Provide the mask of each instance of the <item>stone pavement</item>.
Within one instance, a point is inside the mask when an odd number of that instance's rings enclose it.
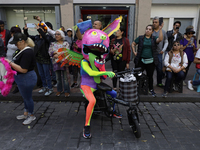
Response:
[[[84,108],[84,102],[79,102],[74,103],[70,102],[35,102],[35,114],[37,118],[32,124],[25,126],[22,125],[22,121],[17,120],[15,117],[23,112],[23,102],[0,102],[0,150],[78,150],[155,150],[198,150],[200,146],[200,102],[192,103],[160,103],[152,102],[154,103],[144,102],[140,103],[138,108],[142,134],[141,139],[136,139],[128,123],[126,115],[126,107],[117,105],[117,107],[123,115],[122,119],[113,118],[113,119],[108,118],[103,115],[92,118],[91,127],[92,139],[84,139],[82,136],[82,131],[84,124],[85,113]]]

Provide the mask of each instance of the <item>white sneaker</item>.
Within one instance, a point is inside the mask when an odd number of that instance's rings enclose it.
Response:
[[[48,96],[53,93],[53,89],[47,89],[47,92],[43,95]]]
[[[191,80],[189,80],[188,83],[188,89],[193,90],[194,90],[191,83]]]
[[[27,119],[28,116],[26,115],[19,115],[15,117],[19,120],[26,119]]]
[[[28,125],[29,124],[37,118],[34,116],[28,116],[28,117],[25,121],[24,119],[23,125]]]
[[[183,85],[186,86],[185,80],[184,82],[183,80]]]
[[[44,92],[48,90],[46,89],[48,88],[44,87],[40,90],[39,89],[39,93],[44,93]]]

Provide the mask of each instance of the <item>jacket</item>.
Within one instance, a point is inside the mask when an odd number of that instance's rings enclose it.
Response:
[[[27,30],[24,30],[24,34],[28,35],[26,36],[29,37],[35,42],[34,53],[37,59],[37,55],[38,51],[40,51],[42,55],[43,58],[51,60],[50,59],[50,57],[48,52],[50,44],[53,38],[49,35],[48,35],[42,31],[43,30],[39,28],[37,31],[41,34],[42,38],[40,38],[40,35],[33,36],[29,35]]]
[[[6,53],[4,49],[4,43],[2,39],[0,37],[0,57],[6,57]]]
[[[168,39],[168,46],[166,51],[170,51],[172,49],[172,45],[174,40],[174,36],[171,34],[173,34],[173,30],[169,30],[171,31],[167,31],[167,34],[166,32]],[[179,41],[183,38],[181,33],[178,33],[177,36],[176,40]]]
[[[134,60],[135,65],[138,66],[139,61],[141,60],[141,56],[143,49],[144,35],[140,36],[139,35],[139,39],[138,48],[137,55]],[[155,41],[155,37],[153,35],[151,38],[151,46],[154,62],[154,64],[157,65],[159,61],[158,60],[157,44],[153,41]]]
[[[122,38],[123,48],[122,61],[126,61],[128,64],[130,60],[130,56],[131,52],[129,40],[125,37]],[[114,43],[116,39],[117,38],[113,38],[110,43],[110,50],[112,48]]]

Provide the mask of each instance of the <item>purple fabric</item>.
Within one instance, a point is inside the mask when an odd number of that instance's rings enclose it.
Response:
[[[92,76],[87,75],[89,74],[85,74],[81,76],[81,85],[86,85],[91,87],[92,88],[96,89],[97,87],[97,85],[95,81],[94,82],[94,77]]]
[[[190,44],[185,48],[187,49],[184,49],[184,51],[187,55],[188,60],[192,62],[194,61],[194,57],[193,48],[191,44]],[[179,42],[181,43],[179,44],[183,45],[183,48],[186,44],[187,45],[188,42],[185,38]],[[196,40],[194,40],[195,47],[197,47]]]
[[[54,71],[61,70],[66,70],[66,67],[65,66],[61,67],[61,63],[60,62],[58,63],[53,64],[53,69]]]

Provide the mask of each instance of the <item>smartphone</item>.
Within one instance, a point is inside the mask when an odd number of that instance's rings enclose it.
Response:
[[[35,28],[35,24],[33,23],[27,23],[27,27],[30,28]]]
[[[163,22],[163,17],[160,17],[159,20],[159,25],[161,26]]]
[[[37,16],[33,16],[33,19],[37,19]]]
[[[199,43],[200,45],[200,41],[199,39]]]

